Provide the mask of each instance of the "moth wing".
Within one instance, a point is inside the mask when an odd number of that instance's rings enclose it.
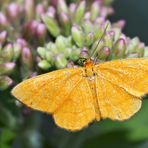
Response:
[[[86,79],[84,78],[82,78],[69,95],[67,101],[58,109],[53,114],[55,121],[60,127],[68,129],[72,131],[79,130],[84,127],[86,126],[95,119],[95,111],[93,103],[93,97],[90,88]]]
[[[120,121],[125,120],[129,118],[133,115],[140,109],[141,105],[141,99],[129,93],[123,88],[117,85],[112,83],[111,81],[107,80],[102,77],[98,77],[96,81],[96,92],[98,97],[98,101],[101,117],[102,118],[109,118],[113,120],[118,120]]]
[[[106,62],[98,65],[96,65],[96,69],[104,79],[108,80],[112,83],[121,87],[131,94],[136,96],[139,97],[140,97],[148,93],[148,59],[146,58],[136,58],[138,59],[133,59],[115,60],[110,62]]]
[[[18,100],[30,107],[41,111],[51,113],[63,103],[65,99],[65,96],[69,95],[69,94],[75,86],[78,80],[79,82],[80,78],[81,70],[80,68],[73,69],[75,68],[71,68],[69,69],[64,69],[55,71],[40,75],[30,79],[28,79],[22,82],[15,87],[13,88],[12,93]]]
[[[19,100],[23,103],[30,107],[34,109],[53,114],[54,118],[55,121],[57,125],[63,128],[71,130],[78,130],[86,126],[92,121],[95,119],[95,114],[94,107],[92,101],[93,100],[91,91],[84,77],[82,77],[82,68],[75,68],[77,69],[71,68],[73,69],[69,69],[59,70],[45,74],[26,80],[19,84],[12,90],[12,94]]]

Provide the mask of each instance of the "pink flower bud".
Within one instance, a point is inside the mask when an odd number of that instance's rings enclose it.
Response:
[[[7,32],[6,31],[2,31],[0,34],[0,44],[3,44],[5,41],[7,36]]]
[[[20,6],[16,3],[10,3],[8,6],[6,12],[7,10],[7,14],[10,20],[13,21],[18,18],[19,14],[20,16],[20,10],[21,12]]]
[[[40,16],[45,13],[45,9],[43,5],[42,4],[38,4],[36,7],[36,13],[39,17]]]
[[[47,30],[46,26],[42,23],[39,23],[36,29],[36,33],[37,37],[41,39],[41,38],[44,39],[46,35]]]
[[[7,26],[9,24],[8,21],[7,17],[1,12],[0,13],[0,25]]]

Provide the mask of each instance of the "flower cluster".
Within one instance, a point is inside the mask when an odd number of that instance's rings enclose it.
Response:
[[[115,12],[108,4],[112,1],[110,0],[99,0],[86,2],[85,0],[79,1],[81,2],[67,4],[64,0],[51,1],[50,4],[47,0],[35,2],[34,0],[24,0],[22,3],[18,2],[12,2],[8,4],[4,1],[1,7],[0,18],[0,90],[6,89],[13,84],[13,75],[19,72],[20,79],[25,79],[44,70],[48,71],[54,69],[69,67],[75,65],[79,57],[90,57],[91,54],[93,59],[96,55],[99,62],[107,60],[123,58],[139,57],[148,56],[147,47],[145,47],[144,43],[141,43],[138,37],[131,39],[123,34],[122,30],[125,24],[125,20],[119,20],[118,22],[112,23],[106,18]]]
[[[54,66],[57,68],[63,68],[68,65],[68,63],[72,61],[76,61],[80,56],[85,57],[89,57],[95,49],[96,51],[94,55],[98,55],[98,60],[106,60],[122,58],[136,57],[140,57],[144,56],[144,53],[146,49],[144,43],[141,43],[137,37],[133,39],[128,38],[122,33],[122,29],[125,24],[125,20],[119,20],[118,22],[111,24],[109,20],[107,20],[107,16],[113,14],[113,9],[108,6],[104,6],[101,1],[96,1],[92,3],[89,7],[86,7],[86,2],[82,1],[78,4],[71,3],[68,7],[64,0],[60,0],[62,1],[58,1],[56,8],[50,7],[46,13],[42,17],[43,21],[48,29],[48,30],[53,37],[55,37],[55,41],[48,42],[44,47],[38,47],[38,53],[40,56],[41,60],[38,64],[40,68],[44,69],[48,69]],[[106,31],[105,31],[106,26],[108,26]],[[103,37],[101,35],[105,32]]]

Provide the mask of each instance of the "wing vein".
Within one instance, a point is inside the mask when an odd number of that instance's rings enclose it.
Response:
[[[99,82],[101,83],[100,86],[102,89],[104,97],[104,99],[106,103],[106,104],[110,104],[114,109],[119,111],[121,114],[122,110],[116,107],[110,100],[107,96],[106,93],[107,95],[106,88],[105,90],[103,86],[102,88],[103,85],[101,81]],[[108,113],[110,113],[109,110]],[[107,98],[107,102],[106,100]],[[102,78],[102,77],[101,76],[101,78]],[[105,78],[105,80],[106,80],[106,79]],[[102,85],[101,86],[101,84],[102,84]],[[105,94],[105,95],[104,96],[104,94]]]
[[[76,74],[78,73],[73,73],[73,74],[66,78],[65,81],[67,81],[68,80]],[[61,91],[62,93],[63,87],[65,84],[63,81],[62,84],[61,89],[62,87]],[[60,78],[62,77],[59,77],[57,78],[52,81],[50,82],[52,82],[56,81]],[[45,83],[42,87],[47,86],[49,84]],[[39,102],[38,100],[38,104],[40,104],[42,100],[41,98]],[[37,93],[40,94],[42,92],[40,91]],[[59,92],[58,92],[54,95],[56,96]],[[42,90],[41,88],[40,90]]]
[[[111,84],[117,87],[118,87],[123,90],[128,94],[140,100],[141,100],[141,98],[134,95],[129,92],[123,87],[114,83],[109,80],[105,78],[101,75],[97,75],[99,76],[103,79],[107,81]]]
[[[72,92],[76,89],[78,84],[80,83],[82,79],[80,79],[72,89],[66,97],[65,95],[65,100],[63,100],[63,101],[59,106],[61,107],[57,107],[54,111],[53,113],[54,115],[57,111],[58,112],[59,109],[63,106],[66,101],[68,101],[68,98]]]

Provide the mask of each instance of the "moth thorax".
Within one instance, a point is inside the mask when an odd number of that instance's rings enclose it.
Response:
[[[85,63],[84,61],[84,65],[87,69],[87,67],[92,67],[94,65],[92,60],[90,59],[86,59]]]
[[[93,81],[94,80],[96,75],[95,74],[93,67],[86,67],[85,70],[85,76],[88,80]]]

